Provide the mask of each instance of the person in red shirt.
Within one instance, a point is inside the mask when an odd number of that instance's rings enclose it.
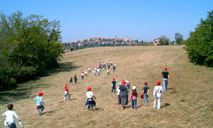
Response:
[[[66,84],[65,87],[64,97],[64,101],[69,100],[70,99],[70,95],[68,89],[68,84]]]

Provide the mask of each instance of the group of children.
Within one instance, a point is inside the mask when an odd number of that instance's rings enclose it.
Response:
[[[166,70],[169,68],[165,67],[163,73],[162,71],[163,83],[163,87],[159,85],[161,85],[161,81],[158,80],[155,87],[154,88],[153,92],[154,100],[154,106],[152,107],[156,108],[156,105],[158,110],[159,110],[161,106],[161,101],[162,93],[167,90],[167,86],[168,82],[170,75],[169,77],[169,72]],[[119,104],[121,104],[125,110],[125,105],[129,104],[128,103],[128,95],[130,87],[130,83],[127,79],[126,81],[122,81],[122,83],[117,84],[120,86],[117,89],[117,97]],[[137,100],[138,94],[136,90],[136,86],[133,86],[132,89],[131,93],[130,91],[129,101],[132,101],[132,108],[135,109],[137,108]],[[147,83],[145,80],[144,85],[141,95],[139,96],[144,99],[144,103],[147,104],[148,104],[148,98],[149,92],[148,81]],[[115,92],[116,87],[116,83],[115,78],[113,78],[112,85],[112,92]],[[123,87],[124,86],[126,87]]]
[[[122,82],[118,84],[119,86],[116,90],[116,83],[115,78],[113,78],[112,83],[112,92],[116,93],[117,90],[117,97],[118,101],[123,107],[125,110],[125,107],[128,103],[128,98],[130,102],[131,100],[132,102],[132,108],[135,109],[137,108],[137,103],[138,93],[135,86],[132,87],[132,92],[131,90],[129,98],[128,95],[130,88],[130,82],[127,80]],[[161,81],[158,80],[155,87],[154,88],[153,92],[154,100],[154,108],[160,109],[160,108],[162,93],[167,90],[167,86],[169,78],[169,71],[168,73],[167,68],[166,66],[163,72],[162,71],[163,83],[163,88],[161,85]],[[8,107],[8,111],[7,111],[2,115],[5,119],[5,123],[4,121],[5,126],[9,126],[11,128],[16,128],[15,120],[15,116],[20,122],[19,123],[22,128],[23,126],[23,122],[22,124],[21,120],[12,109],[13,109],[13,106],[14,105],[10,104],[6,107]],[[95,99],[97,98],[93,95],[92,88],[90,87],[87,88],[86,96],[87,98],[85,106],[89,110],[94,108],[92,107],[96,105]],[[45,104],[42,99],[42,97],[44,93],[43,92],[39,92],[37,97],[33,100],[37,103],[36,104],[39,116],[42,115],[43,109],[44,111],[44,107],[43,105]],[[144,85],[141,96],[139,97],[144,98],[144,103],[148,105],[148,99],[149,91],[148,82],[144,82]],[[65,86],[64,99],[64,101],[70,99],[69,89],[69,85],[67,83]],[[99,68],[97,68],[101,70],[101,69],[106,67],[106,64],[102,63],[100,63]],[[74,79],[76,85],[77,83],[77,77],[75,74]],[[72,86],[73,81],[72,77],[71,76],[70,83]],[[88,68],[88,72],[90,72],[92,68]],[[111,63],[107,64],[108,66],[112,65],[112,61]],[[112,66],[116,69],[117,65]],[[87,77],[87,73],[84,72],[86,75]]]

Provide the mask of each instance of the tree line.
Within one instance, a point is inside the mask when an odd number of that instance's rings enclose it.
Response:
[[[196,64],[204,65],[208,66],[213,67],[213,11],[209,11],[211,12],[208,12],[208,15],[206,19],[201,19],[200,24],[197,25],[194,32],[190,32],[190,36],[186,41],[186,49],[188,53],[188,55],[191,61],[192,62]]]
[[[35,15],[31,15],[24,18],[22,12],[18,11],[19,12],[14,13],[10,16],[7,16],[1,12],[0,17],[0,90],[6,89],[10,89],[16,86],[16,84],[32,79],[36,77],[45,71],[49,68],[54,67],[58,65],[57,61],[63,52],[63,47],[61,44],[61,37],[60,32],[61,34],[60,28],[59,21],[53,20],[55,21],[50,21],[42,16]]]

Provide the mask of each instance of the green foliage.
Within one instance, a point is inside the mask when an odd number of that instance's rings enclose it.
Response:
[[[169,38],[168,38],[165,36],[161,36],[160,39],[159,43],[161,44],[159,45],[169,45]]]
[[[183,35],[182,35],[179,33],[175,33],[175,39],[177,44],[179,45],[183,44],[184,40],[183,39]]]
[[[213,67],[213,11],[209,12],[208,11],[208,16],[206,20],[201,19],[201,21],[199,25],[198,26],[195,31],[190,33],[190,37],[187,39],[186,44],[186,49],[188,52],[189,57],[191,61],[197,64],[199,64]]]
[[[0,90],[16,84],[16,82],[22,82],[31,79],[44,71],[49,68],[57,65],[57,60],[63,51],[62,46],[60,42],[61,37],[60,35],[61,31],[60,30],[60,26],[58,21],[49,21],[41,16],[35,15],[31,15],[25,18],[22,17],[22,13],[18,11],[17,13],[13,13],[11,16],[7,17],[3,14],[0,15],[0,61],[1,59],[0,68]]]

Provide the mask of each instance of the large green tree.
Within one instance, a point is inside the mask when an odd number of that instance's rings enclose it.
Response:
[[[160,45],[169,45],[170,40],[169,42],[169,40],[170,39],[165,36],[161,36],[160,38],[160,42],[159,40]]]
[[[21,12],[19,10],[17,13],[13,13],[12,15],[7,17],[6,15],[2,14],[0,16],[0,61],[1,59],[0,68],[0,90],[4,84],[4,87],[9,86],[18,82],[22,82],[31,79],[40,73],[44,71],[50,67],[53,67],[57,65],[57,60],[63,51],[60,39],[61,39],[60,32],[61,34],[60,28],[59,21],[50,21],[47,19],[37,15],[31,15],[25,18],[23,17]]]
[[[183,39],[183,35],[179,33],[175,33],[175,40],[178,45],[179,45],[183,44],[184,40]]]
[[[186,49],[188,52],[189,57],[191,61],[197,64],[205,65],[209,66],[213,66],[213,11],[209,12],[208,11],[208,15],[206,19],[201,19],[200,23],[195,29],[195,31],[190,33],[190,37],[187,39],[186,44]]]

